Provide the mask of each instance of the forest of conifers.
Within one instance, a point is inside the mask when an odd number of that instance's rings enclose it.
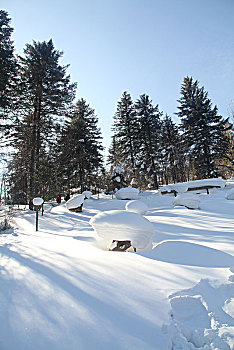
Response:
[[[93,109],[84,98],[75,99],[77,84],[72,82],[67,72],[68,67],[60,64],[62,53],[55,48],[52,40],[26,44],[23,56],[15,55],[13,42],[11,38],[13,30],[10,17],[6,11],[0,10],[0,128],[1,136],[0,149],[1,161],[5,160],[5,149],[10,149],[11,153],[7,160],[7,169],[3,176],[9,198],[15,203],[28,203],[34,196],[41,196],[48,201],[59,193],[64,194],[72,188],[91,189],[113,190],[112,173],[114,167],[118,166],[124,169],[125,184],[129,185],[134,181],[136,187],[156,189],[163,184],[198,179],[219,177],[228,178],[234,175],[234,162],[233,115],[228,119],[219,115],[217,107],[213,106],[204,87],[199,86],[199,82],[191,77],[185,77],[181,87],[177,115],[181,123],[177,125],[170,116],[159,110],[158,104],[154,104],[147,94],[143,94],[134,102],[129,92],[124,92],[117,103],[116,112],[113,117],[112,140],[106,161],[104,161],[101,131],[98,126],[98,118]]]

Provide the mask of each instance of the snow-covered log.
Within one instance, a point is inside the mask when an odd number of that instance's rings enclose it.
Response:
[[[73,211],[78,211],[76,212],[82,211],[82,207],[84,202],[85,196],[86,195],[80,194],[78,195],[73,197],[66,202],[66,206],[68,210]]]
[[[120,200],[124,200],[128,199],[129,200],[133,200],[138,199],[139,191],[138,189],[130,187],[125,187],[127,188],[122,188],[115,193],[116,198]]]
[[[92,195],[92,192],[90,191],[83,191],[82,193],[85,197],[85,199],[89,199]]]
[[[152,237],[155,231],[153,224],[151,222],[141,215],[136,213],[119,210],[113,210],[100,213],[94,216],[90,221],[90,223],[96,232],[98,236],[102,239],[102,243],[103,247],[109,248],[114,240],[123,241],[130,240],[133,247],[139,250],[146,250],[152,248]]]
[[[184,206],[190,209],[197,209],[199,208],[200,200],[199,196],[195,194],[187,193],[183,193],[174,198],[173,203],[174,206]]]

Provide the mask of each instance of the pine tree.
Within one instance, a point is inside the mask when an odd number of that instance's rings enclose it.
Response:
[[[154,106],[148,95],[142,94],[135,104],[135,110],[138,122],[138,129],[139,127],[138,136],[137,148],[138,162],[138,169],[144,180],[148,180],[154,188],[158,188],[158,177],[161,170],[161,157],[162,151],[161,146],[161,142],[162,124],[161,120],[162,112],[159,111],[158,105]]]
[[[194,169],[196,178],[207,178],[216,177],[219,175],[217,171],[217,161],[225,157],[228,143],[225,133],[225,121],[218,114],[217,107],[212,107],[211,101],[208,97],[208,93],[205,91],[204,87],[200,88],[197,80],[194,82],[192,77],[185,77],[181,89],[181,98],[177,101],[180,103],[178,115],[181,120],[181,128],[183,131],[186,141],[190,158],[190,162],[193,162]]]
[[[27,177],[27,190],[29,199],[38,194],[42,189],[42,184],[39,184],[41,160],[44,163],[45,155],[49,150],[54,141],[55,129],[59,120],[59,116],[63,117],[66,113],[74,98],[76,84],[70,84],[70,76],[66,74],[67,66],[60,66],[59,61],[63,53],[56,50],[51,39],[47,42],[33,42],[33,44],[27,44],[24,53],[24,57],[19,57],[19,81],[15,88],[18,98],[16,108],[18,116],[18,123],[13,136],[13,144],[16,145],[16,158],[25,159],[25,173]]]
[[[69,117],[62,132],[61,138],[58,140],[57,157],[58,168],[62,170],[60,175],[60,171],[58,169],[58,174],[64,179],[63,185],[66,185],[67,190],[71,187],[80,187],[82,192],[87,187],[95,186],[99,172],[102,168],[102,164],[103,160],[102,153],[103,148],[101,142],[102,139],[100,130],[97,125],[98,121],[95,112],[83,98],[80,98],[76,104],[73,111]]]
[[[0,115],[3,116],[3,113],[6,112],[7,107],[9,107],[11,103],[10,98],[11,85],[13,77],[16,72],[16,61],[14,55],[14,51],[13,40],[12,42],[11,37],[13,29],[10,25],[10,19],[7,12],[3,10],[0,10]]]
[[[137,135],[138,131],[133,102],[131,97],[129,93],[124,92],[120,100],[117,104],[117,109],[114,117],[112,143],[109,151],[109,155],[108,159],[110,163],[114,166],[119,166],[129,170],[127,172],[133,176],[136,171],[136,151]]]
[[[167,184],[173,182],[173,183],[186,181],[186,163],[184,153],[183,145],[183,141],[179,132],[179,128],[172,120],[167,114],[163,120],[162,133],[163,165],[164,169],[164,176]]]

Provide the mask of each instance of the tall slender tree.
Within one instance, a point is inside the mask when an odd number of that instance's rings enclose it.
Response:
[[[44,161],[44,157],[54,140],[55,128],[59,117],[63,117],[67,112],[74,98],[76,85],[70,83],[70,76],[66,74],[67,66],[62,66],[58,63],[63,53],[55,49],[52,40],[37,43],[33,40],[33,44],[27,44],[24,53],[24,57],[19,57],[19,82],[15,88],[18,98],[16,108],[18,119],[18,124],[15,130],[13,143],[16,145],[16,155],[14,159],[15,162],[20,158],[25,160],[25,169],[27,189],[29,199],[41,191],[38,180],[40,176],[40,162]]]
[[[97,180],[98,174],[102,168],[103,157],[102,154],[103,148],[101,142],[101,133],[98,127],[98,119],[95,114],[95,112],[83,98],[80,98],[77,102],[64,127],[61,137],[58,141],[57,154],[57,158],[58,168],[62,169],[61,176],[59,169],[58,173],[63,181],[62,185],[78,187],[83,191],[85,187],[95,186]]]
[[[216,106],[212,107],[211,101],[208,97],[208,94],[203,87],[200,88],[197,80],[194,82],[192,77],[185,77],[181,89],[181,98],[177,101],[180,102],[178,115],[181,120],[181,128],[187,143],[188,154],[195,170],[195,178],[217,177],[219,175],[217,169],[217,161],[225,157],[226,152],[228,145],[228,141],[225,135],[225,122],[219,114]]]
[[[137,117],[139,130],[138,135],[136,146],[137,150],[138,165],[140,172],[146,180],[147,179],[151,183],[154,188],[158,188],[158,177],[160,172],[162,171],[161,166],[161,158],[162,154],[161,143],[162,124],[161,120],[162,112],[159,111],[158,105],[154,106],[148,95],[142,94],[135,104],[135,112]]]
[[[116,112],[114,116],[112,143],[109,152],[109,161],[112,165],[116,166],[117,165],[129,170],[128,173],[134,175],[136,171],[136,150],[137,136],[138,130],[134,107],[130,94],[125,91],[122,96],[120,101],[117,104],[117,108]]]
[[[12,42],[11,37],[13,29],[10,25],[10,19],[7,12],[3,10],[0,10],[0,114],[2,118],[4,113],[6,109],[11,103],[10,99],[10,95],[12,80],[16,72],[16,61],[14,55],[14,51],[13,40]]]

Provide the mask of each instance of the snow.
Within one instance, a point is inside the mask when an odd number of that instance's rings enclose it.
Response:
[[[208,179],[189,181],[185,182],[166,185],[161,187],[159,192],[161,193],[165,191],[170,192],[174,190],[175,191],[179,193],[184,193],[188,191],[188,189],[190,189],[198,187],[211,186],[215,187],[224,188],[226,183],[226,181],[222,179],[218,178],[211,178],[213,179]]]
[[[128,199],[129,200],[133,200],[138,199],[139,191],[139,190],[135,188],[128,187],[126,188],[122,188],[115,193],[116,198],[120,200]]]
[[[148,210],[148,206],[143,202],[139,200],[133,200],[126,203],[125,209],[130,212],[134,212],[142,215],[146,214],[147,210]]]
[[[184,206],[190,209],[197,209],[199,208],[200,200],[199,196],[195,194],[188,193],[184,193],[179,195],[173,199],[173,205],[176,206]]]
[[[34,198],[33,201],[33,205],[38,206],[42,205],[44,201],[42,198]]]
[[[90,191],[84,191],[83,190],[82,195],[84,195],[86,199],[88,199],[92,196],[92,192]]]
[[[80,206],[84,203],[85,196],[84,194],[80,194],[78,195],[77,195],[73,197],[66,202],[66,206],[68,210],[76,208]]]
[[[152,245],[152,237],[155,232],[155,229],[153,225],[150,221],[138,214],[134,212],[130,212],[119,210],[113,210],[111,211],[106,211],[98,214],[91,219],[90,223],[95,230],[97,234],[102,240],[101,245],[106,248],[110,246],[113,240],[131,240],[132,246],[138,250],[150,249]]]
[[[233,188],[229,190],[226,194],[225,198],[228,200],[234,200],[234,188]]]
[[[128,252],[111,252],[99,246],[100,239],[89,222],[96,215],[106,212],[120,211],[129,214],[137,214],[125,211],[126,202],[103,195],[84,201],[84,211],[80,213],[69,212],[63,203],[54,207],[45,203],[44,215],[39,217],[39,231],[35,231],[35,213],[29,210],[14,208],[13,229],[0,234],[0,322],[1,326],[0,339],[0,350],[26,349],[31,350],[91,350],[95,349],[110,350],[195,350],[232,350],[234,346],[234,237],[234,201],[226,200],[225,196],[229,188],[222,188],[208,195],[200,195],[200,209],[188,210],[182,206],[174,208],[171,196],[161,196],[152,191],[139,193],[139,199],[149,207],[146,218],[154,227],[153,249],[136,253]]]

